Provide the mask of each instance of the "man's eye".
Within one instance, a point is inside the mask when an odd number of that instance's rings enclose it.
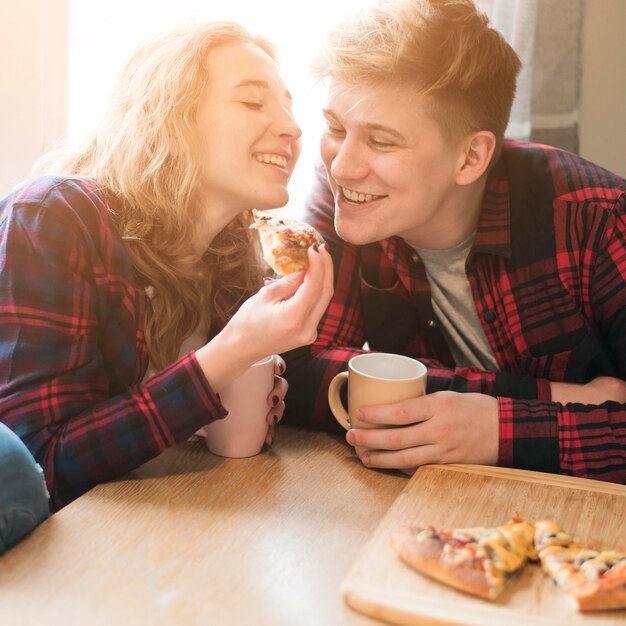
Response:
[[[254,110],[259,110],[262,108],[263,104],[259,102],[247,101],[243,101],[242,104],[248,108]]]
[[[345,135],[345,130],[341,128],[335,127],[329,124],[327,124],[327,132],[332,135],[335,136],[341,136]]]
[[[394,147],[395,144],[375,139],[371,139],[370,141],[371,145],[377,148],[390,148]]]

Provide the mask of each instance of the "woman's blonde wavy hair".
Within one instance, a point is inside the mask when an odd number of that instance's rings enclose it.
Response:
[[[257,241],[248,228],[251,219],[249,213],[242,214],[219,233],[200,262],[192,255],[195,227],[204,208],[198,201],[197,192],[202,167],[196,120],[200,101],[208,85],[207,58],[211,48],[232,42],[253,43],[276,60],[275,48],[266,40],[252,35],[238,24],[221,22],[187,27],[159,37],[141,46],[129,60],[117,80],[108,110],[94,135],[81,149],[52,154],[36,165],[36,171],[92,178],[110,195],[110,211],[128,250],[135,268],[152,292],[145,320],[145,335],[151,362],[159,370],[176,359],[182,342],[202,323],[209,329],[218,302],[229,300],[231,308],[260,287],[263,267]],[[218,313],[225,317],[229,311],[221,309]]]
[[[318,77],[335,79],[340,85],[408,86],[425,99],[426,104],[448,140],[455,142],[472,132],[487,130],[494,132],[499,150],[508,122],[516,88],[516,78],[522,66],[518,56],[498,31],[490,27],[487,16],[479,12],[471,0],[381,0],[376,4],[365,9],[352,20],[341,25],[330,33],[327,46],[315,65],[314,70]]]

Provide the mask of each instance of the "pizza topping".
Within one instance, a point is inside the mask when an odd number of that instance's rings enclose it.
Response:
[[[529,550],[532,545],[533,527],[525,522],[510,524],[496,528],[477,527],[473,528],[461,528],[437,531],[431,526],[421,530],[416,537],[417,541],[431,541],[434,537],[443,542],[442,560],[452,564],[469,564],[473,561],[479,561],[484,571],[497,578],[515,571],[521,567],[528,558]]]
[[[593,557],[582,562],[580,566],[583,573],[588,580],[594,580],[600,577],[604,574],[622,563],[626,566],[626,554],[612,551],[607,551],[600,553]]]
[[[537,551],[548,546],[562,546],[567,547],[573,543],[573,538],[554,522],[546,520],[540,520],[534,524],[535,530],[534,544]]]

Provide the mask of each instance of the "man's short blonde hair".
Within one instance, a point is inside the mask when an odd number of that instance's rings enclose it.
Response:
[[[516,88],[516,80],[521,64],[517,54],[498,32],[490,27],[487,16],[479,12],[471,0],[382,0],[358,14],[354,20],[331,32],[326,49],[314,69],[319,77],[332,79],[340,85],[408,86],[425,99],[430,113],[439,124],[445,137],[453,142],[473,132],[487,130],[494,133],[499,150],[508,122]]]

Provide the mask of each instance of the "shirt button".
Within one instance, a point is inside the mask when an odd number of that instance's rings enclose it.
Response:
[[[413,252],[411,255],[411,259],[415,264],[418,261],[419,257],[417,253]]]
[[[484,313],[484,319],[488,324],[492,324],[496,319],[496,314],[492,311],[490,310]]]
[[[435,320],[431,319],[427,321],[427,325],[431,328],[435,328],[437,326],[437,322]]]

